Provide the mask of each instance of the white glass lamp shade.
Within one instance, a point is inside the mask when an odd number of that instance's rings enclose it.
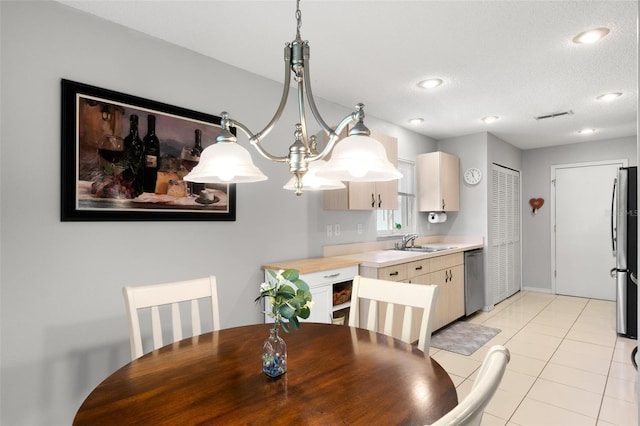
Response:
[[[234,142],[218,142],[204,149],[201,155],[199,163],[193,168],[191,172],[184,177],[185,181],[200,183],[242,183],[262,181],[268,179],[253,163],[250,154],[246,149]]]
[[[309,163],[307,173],[302,177],[303,190],[329,190],[345,188],[345,185],[340,180],[324,178],[317,175],[317,172],[326,166],[327,162],[323,160],[319,160]],[[295,183],[296,185],[296,179],[294,175],[282,188],[289,190],[296,190]]]
[[[336,179],[342,181],[366,182],[386,181],[400,179],[402,175],[387,158],[384,146],[372,137],[361,135],[352,135],[338,142],[333,149],[330,161],[316,174],[321,177]]]

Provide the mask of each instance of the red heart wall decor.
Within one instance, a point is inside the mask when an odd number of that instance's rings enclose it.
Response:
[[[542,207],[544,203],[544,199],[542,198],[531,198],[529,201],[530,204],[533,209],[536,210]]]

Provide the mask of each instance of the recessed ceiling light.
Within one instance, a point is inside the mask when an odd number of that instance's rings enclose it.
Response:
[[[481,119],[481,121],[485,122],[487,124],[493,123],[499,119],[499,116],[486,116]]]
[[[610,101],[615,99],[621,96],[623,94],[619,92],[614,92],[616,93],[609,93],[601,95],[596,98],[597,100],[606,101]]]
[[[413,125],[417,125],[422,123],[425,120],[422,118],[413,118],[407,121]]]
[[[595,128],[587,128],[578,131],[579,134],[591,134],[597,131],[596,130]]]
[[[610,31],[608,28],[602,27],[583,32],[577,35],[573,38],[573,42],[577,44],[587,44],[596,42],[605,37]]]
[[[443,79],[434,78],[433,79],[429,79],[421,81],[416,85],[419,87],[425,89],[429,89],[434,88],[442,84],[443,84]]]

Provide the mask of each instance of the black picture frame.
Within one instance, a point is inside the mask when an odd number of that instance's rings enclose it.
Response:
[[[195,144],[196,130],[200,131],[203,149],[213,143],[220,130],[220,117],[85,84],[62,79],[61,149],[61,221],[235,221],[236,209],[236,184],[191,184],[181,180],[194,163],[187,164],[185,152],[190,153]],[[138,172],[141,167],[133,167],[125,140],[131,127],[129,118],[138,114],[140,140],[146,135],[149,115],[154,115],[156,124],[156,134],[160,142],[160,154],[157,159],[158,168],[155,174],[155,188],[153,192],[142,189]],[[146,189],[154,187],[149,183]]]

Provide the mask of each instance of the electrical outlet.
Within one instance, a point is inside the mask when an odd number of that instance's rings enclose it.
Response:
[[[333,226],[331,225],[327,225],[326,227],[327,237],[332,237],[333,235]]]
[[[334,234],[335,236],[339,236],[341,231],[340,226],[340,224],[335,224],[334,227]]]
[[[357,224],[357,234],[361,235],[362,233],[363,235],[363,225],[361,224]]]

